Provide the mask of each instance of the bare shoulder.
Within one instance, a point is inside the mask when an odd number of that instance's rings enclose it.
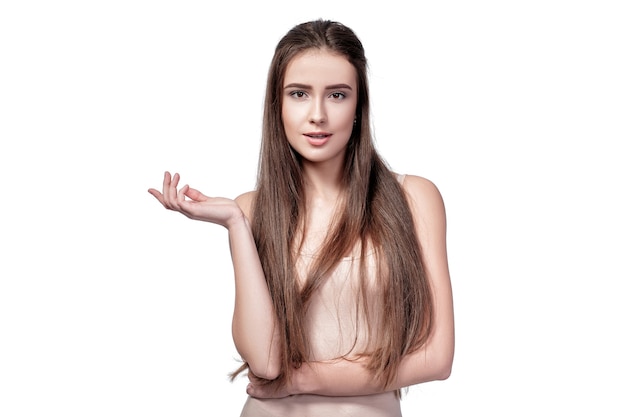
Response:
[[[403,182],[403,187],[408,194],[415,200],[415,203],[426,203],[431,202],[435,203],[442,202],[442,197],[438,188],[431,180],[417,175],[406,175]]]
[[[422,218],[427,217],[445,217],[445,211],[443,199],[438,187],[430,179],[415,175],[406,175],[402,185],[407,194],[410,199],[411,205],[416,215]]]
[[[251,220],[252,210],[252,205],[257,191],[249,191],[242,194],[235,198],[236,203],[237,203],[247,218]]]

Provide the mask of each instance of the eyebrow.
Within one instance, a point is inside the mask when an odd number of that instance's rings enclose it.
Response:
[[[352,88],[350,85],[341,83],[342,84],[336,84],[330,85],[325,87],[326,90],[339,89],[343,89],[352,90]],[[286,88],[284,89],[289,88],[313,89],[312,88],[312,86],[304,84],[298,83],[291,83],[283,87]]]

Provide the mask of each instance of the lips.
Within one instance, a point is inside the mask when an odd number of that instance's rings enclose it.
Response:
[[[304,134],[304,135],[309,143],[314,146],[319,146],[323,145],[328,141],[331,136],[331,134],[326,132],[310,132],[312,133],[308,133]]]

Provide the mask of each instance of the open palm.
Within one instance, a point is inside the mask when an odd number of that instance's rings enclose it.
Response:
[[[228,227],[231,222],[240,218],[243,214],[236,202],[232,199],[220,197],[210,197],[205,195],[199,191],[186,185],[178,189],[178,185],[181,178],[177,172],[173,176],[167,171],[164,176],[162,193],[152,187],[148,190],[166,209],[177,211],[190,218],[195,220],[199,220],[213,223]]]

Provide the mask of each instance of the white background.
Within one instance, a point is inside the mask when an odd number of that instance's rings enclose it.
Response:
[[[569,415],[624,416],[624,330],[625,176],[623,144],[626,138],[626,16],[618,1],[454,1],[410,2],[318,1],[309,3],[291,2],[125,1],[4,1],[0,7],[0,166],[3,182],[0,194],[0,416],[237,416],[245,397],[245,378],[229,383],[226,374],[238,365],[230,334],[233,282],[225,230],[164,210],[145,190],[160,186],[164,170],[181,172],[182,180],[210,195],[233,197],[254,187],[266,71],[276,42],[292,25],[320,17],[338,20],[353,28],[364,43],[370,62],[375,133],[380,151],[395,171],[426,176],[438,185],[448,208],[449,250],[457,323],[457,350],[451,378],[411,388],[403,404],[405,416],[526,416]]]

